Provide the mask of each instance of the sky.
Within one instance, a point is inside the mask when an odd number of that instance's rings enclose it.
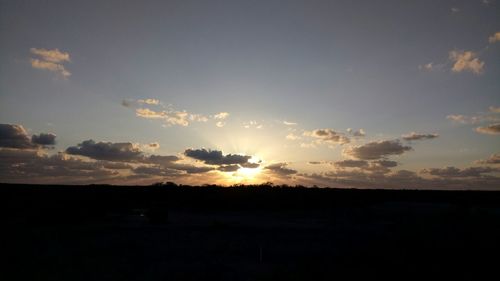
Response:
[[[220,184],[225,185],[266,183],[345,188],[470,189],[500,189],[500,7],[499,0],[333,1],[256,1],[112,1],[0,0],[0,182],[56,184],[85,184],[96,183],[140,185],[169,181],[185,184]]]

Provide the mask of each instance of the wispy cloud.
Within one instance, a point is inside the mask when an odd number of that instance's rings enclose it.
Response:
[[[44,49],[31,48],[30,51],[33,55],[37,56],[39,58],[31,58],[30,61],[33,68],[51,71],[57,73],[66,78],[72,74],[64,67],[63,62],[70,62],[70,55],[66,52],[62,52],[57,49],[48,50]]]
[[[202,114],[188,112],[184,110],[183,111],[175,110],[172,105],[164,106],[160,100],[151,98],[146,99],[140,99],[136,100],[130,99],[126,99],[122,100],[121,105],[128,108],[134,109],[137,117],[149,119],[158,119],[163,120],[166,126],[178,125],[179,126],[188,126],[193,122],[207,122],[214,119],[216,127],[222,127],[225,125],[225,121],[229,114],[228,112],[222,112],[212,115],[206,116]],[[152,105],[155,109],[147,108]],[[159,105],[160,110],[157,109]]]
[[[411,132],[411,133],[403,135],[402,134],[402,139],[406,140],[407,141],[423,140],[428,139],[433,139],[438,137],[439,135],[434,133],[430,134],[424,134],[413,132]]]

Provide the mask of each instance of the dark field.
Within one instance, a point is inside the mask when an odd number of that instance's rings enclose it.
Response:
[[[87,186],[43,186],[3,185],[0,190],[1,201],[2,237],[1,243],[4,269],[0,271],[0,280],[329,280],[349,278],[383,279],[393,277],[403,280],[416,279],[447,278],[498,280],[500,248],[500,192],[353,190],[288,188],[258,186],[233,188],[172,186],[136,187]]]

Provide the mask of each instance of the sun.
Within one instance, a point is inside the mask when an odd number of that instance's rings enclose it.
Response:
[[[262,167],[252,168],[248,168],[242,167],[237,170],[237,171],[230,173],[225,173],[226,175],[226,180],[225,180],[227,184],[254,184],[260,182],[259,177],[262,171]]]

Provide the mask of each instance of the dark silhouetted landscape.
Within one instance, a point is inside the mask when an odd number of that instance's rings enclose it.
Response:
[[[454,276],[477,281],[496,271],[500,246],[500,193],[484,191],[426,191],[331,189],[262,185],[224,187],[214,186],[187,186],[165,183],[146,187],[102,186],[98,185],[82,186],[3,185],[0,189],[2,212],[2,252],[4,267],[2,280],[334,280],[340,277],[382,279],[389,276],[406,280],[410,279],[447,278]]]

